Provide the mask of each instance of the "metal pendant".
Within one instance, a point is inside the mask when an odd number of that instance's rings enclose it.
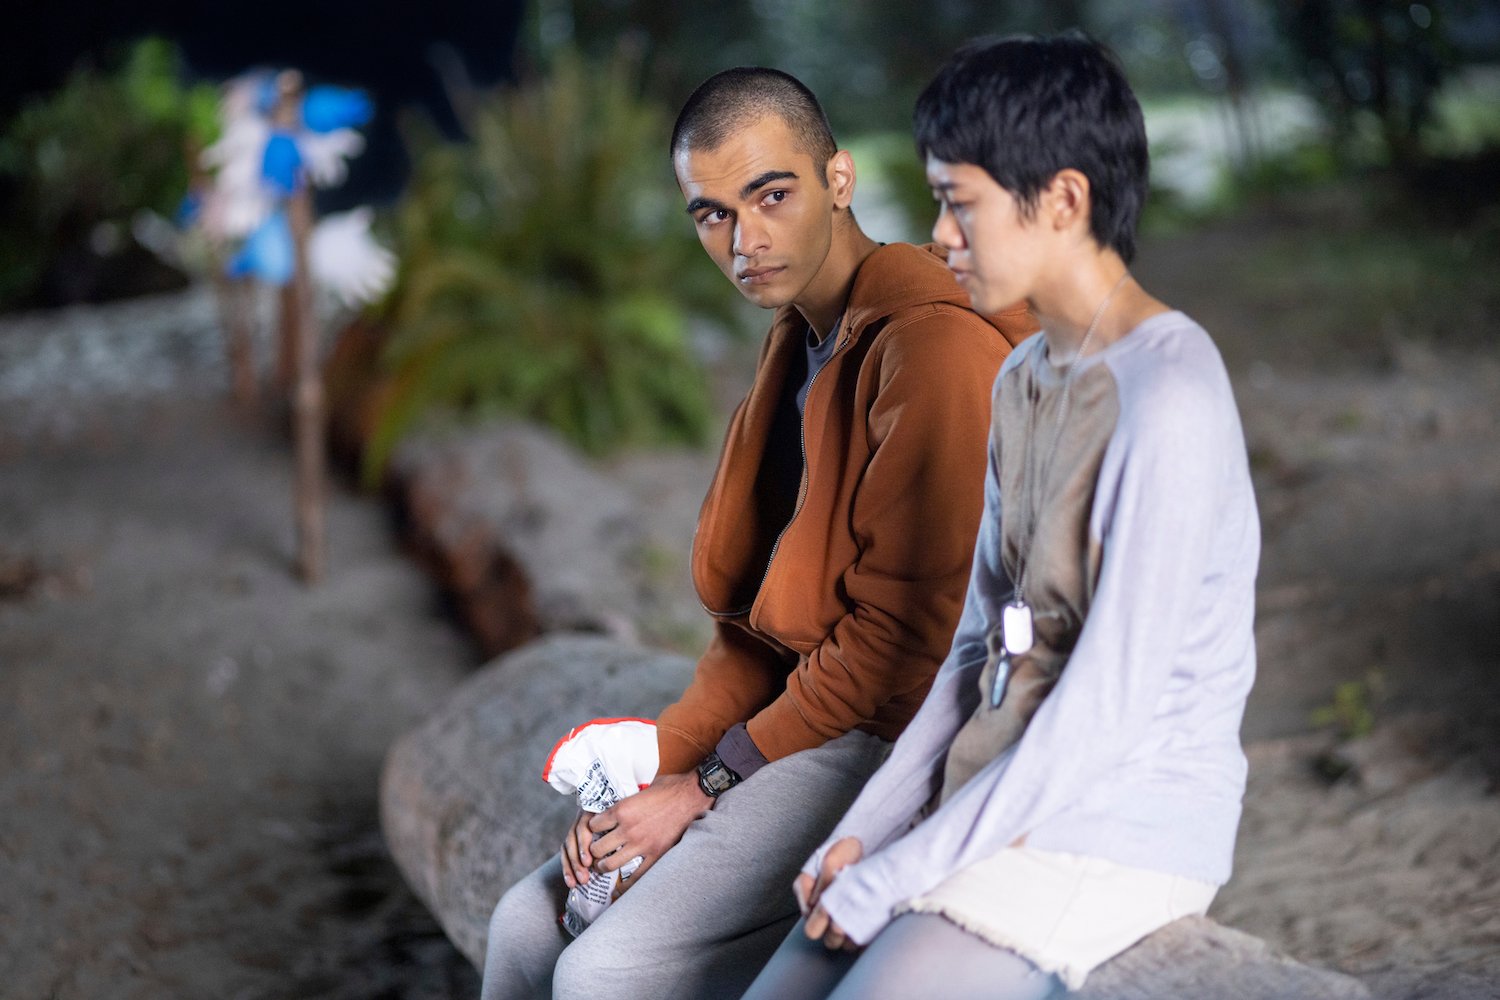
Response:
[[[1013,601],[1007,603],[1002,610],[1002,633],[1004,648],[1011,656],[1018,656],[1027,652],[1033,647],[1035,640],[1032,609],[1024,602]]]
[[[1011,667],[1011,654],[1007,651],[1003,651],[995,660],[995,670],[989,697],[989,704],[991,709],[998,709],[1003,699]]]

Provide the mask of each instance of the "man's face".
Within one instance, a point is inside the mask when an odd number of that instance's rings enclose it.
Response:
[[[774,308],[797,301],[821,270],[831,247],[835,207],[848,204],[839,184],[824,184],[834,171],[816,165],[781,118],[772,113],[733,134],[714,150],[679,150],[674,157],[675,172],[702,245],[721,270],[750,301],[764,308]]]
[[[929,155],[926,164],[927,180],[939,204],[939,215],[933,227],[933,240],[948,249],[948,265],[961,286],[969,293],[974,310],[982,314],[994,313],[1033,294],[1039,264],[1045,257],[1043,226],[1022,214],[1020,202],[978,165],[943,161]]]

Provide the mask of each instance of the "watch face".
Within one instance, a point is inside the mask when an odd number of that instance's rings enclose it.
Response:
[[[729,789],[735,783],[733,775],[723,763],[716,758],[708,761],[701,765],[699,771],[701,782],[708,793],[715,796]]]

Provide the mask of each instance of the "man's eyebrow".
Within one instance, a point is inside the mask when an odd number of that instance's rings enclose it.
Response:
[[[784,170],[771,170],[758,175],[743,186],[738,194],[742,198],[747,198],[757,190],[775,181],[789,179],[798,179],[798,173]],[[728,210],[727,206],[717,200],[703,197],[698,197],[691,200],[686,208],[687,214],[694,215],[703,209]]]
[[[710,208],[717,210],[727,210],[727,206],[716,200],[703,197],[698,197],[691,200],[686,207],[686,212],[691,215],[696,215],[701,209]]]
[[[782,170],[772,170],[759,175],[747,183],[740,191],[740,198],[746,198],[760,188],[775,181],[786,179],[797,179],[798,175],[794,172]]]

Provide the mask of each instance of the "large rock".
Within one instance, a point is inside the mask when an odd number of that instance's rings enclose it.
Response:
[[[1077,995],[1080,1000],[1360,1000],[1371,995],[1359,981],[1345,975],[1304,965],[1280,952],[1258,938],[1221,925],[1204,917],[1182,919],[1151,935],[1095,971]]]
[[[685,689],[694,665],[687,658],[643,650],[603,638],[562,634],[534,642],[488,666],[459,688],[443,707],[418,728],[402,737],[389,751],[380,789],[382,824],[391,851],[405,877],[460,950],[478,966],[482,961],[488,916],[503,890],[557,850],[566,826],[576,814],[576,806],[539,779],[548,751],[572,726],[599,717],[654,716]]]
[[[323,385],[328,428],[328,442],[332,455],[352,469],[359,469],[376,431],[380,415],[388,406],[400,384],[381,362],[389,337],[389,330],[385,325],[366,316],[360,316],[342,328],[336,335],[323,367]]]
[[[530,644],[488,666],[456,692],[441,710],[394,745],[387,759],[381,794],[382,821],[390,848],[402,872],[460,950],[480,967],[490,911],[503,890],[554,852],[575,806],[540,781],[540,770],[552,745],[574,725],[598,717],[653,715],[678,695],[691,677],[692,661],[596,637],[558,635]],[[1096,1000],[1353,1000],[1370,995],[1357,980],[1297,963],[1258,939],[1199,917],[1175,922],[1094,972],[1080,997]]]
[[[518,421],[413,434],[395,451],[388,479],[406,518],[409,535],[420,556],[453,599],[485,651],[492,655],[512,649],[544,632],[567,630],[600,632],[631,639],[642,582],[639,553],[644,533],[634,498],[624,488],[592,468],[552,431]]]

